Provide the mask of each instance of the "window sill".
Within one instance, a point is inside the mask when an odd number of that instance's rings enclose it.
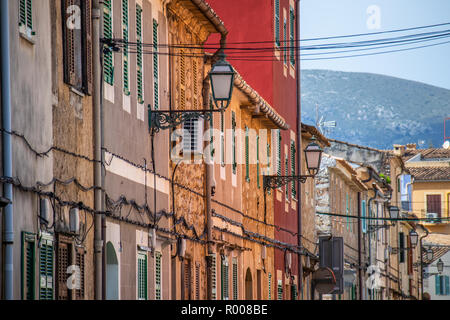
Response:
[[[72,86],[70,86],[70,88],[71,92],[72,92],[83,98],[84,96],[85,98],[85,94],[83,93],[79,90]]]
[[[21,38],[22,38],[28,42],[32,45],[35,45],[35,37],[34,32],[31,32],[31,34],[28,34],[28,32],[23,30],[23,28],[20,28],[19,30],[19,34]]]

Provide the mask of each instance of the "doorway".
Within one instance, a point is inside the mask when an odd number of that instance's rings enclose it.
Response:
[[[248,300],[253,300],[252,283],[252,277],[250,269],[248,268],[246,272],[245,281],[245,299]]]
[[[119,300],[119,274],[118,261],[116,253],[114,247],[111,242],[108,242],[106,246],[106,300]]]

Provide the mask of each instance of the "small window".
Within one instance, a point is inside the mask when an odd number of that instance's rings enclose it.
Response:
[[[33,17],[32,0],[19,0],[19,31],[23,34],[30,38],[36,33],[33,30]]]
[[[233,300],[238,300],[238,263],[236,258],[233,258],[232,272],[233,274],[232,273],[233,280],[232,278],[233,284]]]
[[[138,252],[137,257],[138,267],[137,282],[138,280],[137,291],[138,300],[147,300],[147,256],[146,252]]]
[[[229,298],[229,281],[228,258],[223,255],[222,254],[221,273],[221,286],[222,292],[221,299],[224,300],[228,300]]]
[[[191,118],[183,122],[183,153],[188,154],[203,154],[203,119],[198,117],[196,118]]]
[[[283,300],[283,289],[282,280],[278,280],[277,289],[277,300]]]
[[[162,267],[162,256],[160,252],[156,252],[155,255],[155,300],[161,300],[162,298],[162,273],[161,275]]]

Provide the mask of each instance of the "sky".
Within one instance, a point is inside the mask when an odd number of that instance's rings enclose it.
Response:
[[[300,19],[301,39],[385,31],[450,22],[450,0],[300,0]],[[446,44],[413,50],[362,57],[356,57],[341,59],[310,61],[301,61],[301,69],[326,69],[338,71],[365,72],[388,75],[404,79],[417,81],[444,88],[450,89],[450,43]],[[405,33],[393,33],[373,36],[369,39],[392,37],[408,34],[450,29],[450,24],[439,28],[416,30]],[[312,42],[301,42],[301,46],[331,42],[358,41],[368,39],[362,38],[323,40]],[[441,42],[450,41],[450,38],[446,38],[418,44],[377,50],[393,50]],[[346,54],[358,54],[367,53],[373,51],[364,51]]]

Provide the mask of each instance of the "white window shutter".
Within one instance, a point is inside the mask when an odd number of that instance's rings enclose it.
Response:
[[[194,118],[188,120],[183,123],[183,153],[190,154],[192,153],[197,154],[203,154],[203,134],[204,122],[202,118]]]

